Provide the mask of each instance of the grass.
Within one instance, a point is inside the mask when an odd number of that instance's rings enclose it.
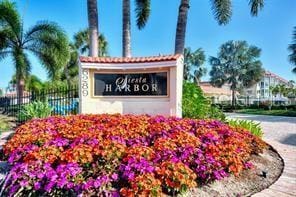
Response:
[[[8,117],[3,115],[0,115],[0,135],[3,132],[7,131],[11,129],[15,126],[13,122],[14,121],[13,118]]]
[[[238,110],[235,112],[249,114],[264,115],[279,116],[283,116],[296,117],[296,111],[294,110],[272,110],[256,109],[241,109],[243,110]]]

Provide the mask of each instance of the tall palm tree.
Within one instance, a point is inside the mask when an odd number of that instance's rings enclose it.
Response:
[[[190,48],[189,47],[184,49],[184,66],[183,79],[188,81],[192,81],[198,84],[200,80],[201,77],[206,74],[206,68],[202,66],[204,63],[206,58],[203,50],[200,48],[192,52]]]
[[[88,18],[89,28],[90,42],[90,46],[89,55],[92,57],[97,57],[99,53],[98,48],[98,37],[99,33],[98,26],[98,15],[97,4],[97,0],[87,0],[87,6]]]
[[[123,16],[122,21],[123,19],[122,34],[122,56],[125,57],[131,57],[131,28],[130,7],[130,0],[123,0],[122,10]],[[144,28],[149,18],[150,14],[150,0],[135,0],[136,6],[135,13],[136,11],[136,21],[138,29],[140,29]]]
[[[220,50],[217,57],[210,57],[209,61],[212,66],[212,70],[210,72],[210,77],[211,84],[217,87],[220,87],[225,84],[229,84],[232,91],[232,106],[235,107],[235,92],[239,90],[242,87],[249,87],[257,83],[261,78],[263,74],[262,64],[259,59],[261,50],[254,46],[250,46],[244,41],[229,41],[221,45]]]
[[[188,11],[190,7],[190,0],[180,0],[180,4],[179,8],[177,24],[176,30],[175,45],[175,54],[183,54],[184,50],[185,42],[185,38],[187,22]],[[229,22],[232,15],[232,9],[231,0],[211,0],[213,13],[219,25],[224,25],[228,23]],[[264,0],[249,0],[249,4],[251,8],[251,15],[253,16],[257,16],[260,9],[261,10],[264,6]]]
[[[30,75],[31,66],[27,52],[30,52],[38,57],[38,58],[47,71],[50,78],[54,79],[58,78],[58,74],[64,64],[67,62],[69,55],[68,41],[66,36],[62,29],[55,23],[43,21],[36,24],[27,31],[24,30],[22,21],[17,11],[15,4],[5,0],[0,2],[0,60],[8,56],[12,57],[16,71],[17,89],[19,99],[23,94],[25,83],[25,79]],[[22,102],[20,98],[18,102]]]
[[[294,28],[292,42],[289,46],[288,49],[291,53],[289,56],[289,58],[290,62],[294,65],[294,69],[293,67],[292,72],[296,74],[296,25]]]

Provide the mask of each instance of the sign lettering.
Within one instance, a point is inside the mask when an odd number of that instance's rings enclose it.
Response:
[[[130,73],[118,74],[96,73],[94,75],[94,96],[167,96],[167,87],[168,79],[167,72],[156,72],[152,73]]]

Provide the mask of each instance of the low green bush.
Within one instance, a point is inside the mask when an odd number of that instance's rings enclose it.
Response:
[[[52,109],[48,103],[48,102],[35,101],[22,107],[22,109],[19,114],[19,120],[29,120],[35,118],[45,118],[51,115]]]
[[[196,84],[187,82],[184,82],[183,86],[183,90],[182,109],[183,117],[193,118],[204,119],[212,119],[225,120],[225,116],[221,110],[220,110],[216,107],[211,105],[211,101],[204,96],[202,91],[200,87],[196,86]]]
[[[257,136],[261,138],[263,136],[263,132],[261,127],[260,124],[261,123],[255,123],[254,121],[248,120],[231,119],[227,119],[227,123],[231,126],[238,128],[243,128],[251,132],[252,134]]]

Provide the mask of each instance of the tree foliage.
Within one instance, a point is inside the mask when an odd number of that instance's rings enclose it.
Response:
[[[149,18],[151,10],[150,4],[150,0],[135,0],[136,6],[135,11],[136,15],[136,19],[137,27],[140,29],[144,28]]]
[[[32,91],[37,92],[41,91],[44,87],[44,84],[40,78],[39,78],[35,75],[29,74],[31,75],[28,75],[25,81],[25,90],[28,91]],[[15,74],[14,74],[9,82],[9,86],[15,86],[13,85],[17,84],[17,78]]]
[[[296,88],[295,83],[292,79],[291,81],[289,81],[288,85],[284,84],[278,84],[274,86],[270,86],[270,90],[272,95],[275,96],[279,94],[280,96],[284,96],[290,98],[295,98],[296,96]]]
[[[293,71],[296,75],[296,27],[295,25],[293,33],[292,42],[289,46],[288,49],[291,53],[290,52],[289,59],[290,61],[294,67],[292,70],[292,73]]]
[[[71,47],[72,50],[76,48],[79,52],[80,54],[85,55],[83,54],[88,54],[90,45],[89,44],[90,42],[88,29],[85,29],[78,32],[74,35],[74,41],[73,45],[75,45]],[[107,56],[108,54],[108,43],[104,35],[102,34],[101,33],[98,37],[98,44],[99,52],[98,56]]]
[[[225,84],[229,84],[232,91],[233,105],[235,104],[234,95],[236,91],[243,87],[249,87],[258,82],[261,78],[263,74],[262,64],[259,59],[261,50],[255,46],[249,46],[246,41],[229,41],[221,45],[220,50],[217,57],[210,57],[209,62],[212,66],[212,70],[210,72],[210,77],[211,84],[217,87],[220,87]]]
[[[187,22],[188,10],[190,7],[190,0],[180,0],[180,4],[179,8],[177,24],[176,30],[175,45],[175,54],[182,54],[184,51],[185,42],[185,38]],[[231,19],[232,15],[232,0],[210,0],[211,4],[212,11],[215,18],[219,25],[225,25],[229,23]],[[260,10],[262,10],[264,6],[264,0],[249,0],[250,12],[252,16],[257,16]]]
[[[0,2],[0,60],[1,60],[8,56],[12,57],[12,58],[16,72],[16,76],[18,83],[18,90],[22,89],[20,81],[24,81],[29,75],[31,70],[31,64],[29,59],[28,52],[34,54],[40,61],[48,73],[49,78],[57,80],[59,72],[68,60],[69,54],[68,40],[66,35],[62,29],[55,23],[46,21],[41,21],[27,30],[27,31],[24,30],[24,26],[15,4],[5,0]],[[23,94],[19,90],[18,94]]]
[[[223,120],[225,119],[225,115],[217,108],[213,106],[211,106],[211,101],[209,100],[204,96],[202,91],[200,87],[193,83],[188,82],[184,82],[183,85],[182,106],[182,116],[185,117],[191,118],[206,119],[216,119]]]
[[[184,53],[184,64],[183,79],[187,81],[189,81],[197,83],[199,82],[201,77],[206,74],[206,69],[203,65],[205,61],[206,57],[203,50],[200,48],[194,51],[191,51],[191,48],[187,47],[189,48],[185,48]]]

